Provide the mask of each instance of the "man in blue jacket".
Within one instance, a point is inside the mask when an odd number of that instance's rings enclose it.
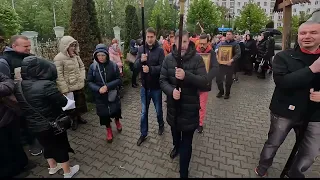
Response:
[[[228,31],[226,35],[226,41],[221,43],[218,48],[221,46],[232,46],[232,57],[226,65],[222,64],[221,63],[219,69],[219,73],[217,76],[216,81],[219,91],[219,92],[216,97],[220,98],[224,96],[224,99],[229,99],[230,97],[230,92],[233,81],[234,68],[235,62],[239,60],[241,56],[241,50],[239,45],[234,39],[234,35],[232,31]],[[224,83],[223,85],[224,78],[226,75],[225,90],[224,87]]]
[[[154,104],[156,109],[157,117],[159,128],[158,134],[162,135],[164,131],[164,126],[162,106],[162,93],[159,82],[161,68],[164,57],[164,52],[162,48],[161,48],[156,40],[156,32],[154,28],[150,27],[146,30],[146,44],[139,47],[139,49],[135,63],[135,68],[142,72],[141,77],[142,77],[141,100],[142,107],[141,114],[141,122],[140,127],[141,135],[136,145],[140,146],[146,139],[148,132],[148,115],[146,112],[146,107],[149,108],[151,98]],[[144,50],[142,49],[145,48],[146,54],[143,54]],[[147,98],[145,94],[146,89],[147,91]],[[146,102],[146,97],[147,99],[147,105]]]

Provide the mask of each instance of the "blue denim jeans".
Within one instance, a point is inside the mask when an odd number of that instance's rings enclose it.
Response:
[[[162,102],[162,93],[161,89],[156,90],[152,90],[148,89],[147,92],[147,107],[149,110],[150,100],[151,102],[151,98],[153,102],[156,110],[158,123],[160,127],[164,125],[163,117]],[[148,132],[148,115],[146,112],[146,105],[145,88],[142,87],[141,90],[141,105],[142,103],[141,118],[140,129],[142,137],[143,136],[147,136]]]

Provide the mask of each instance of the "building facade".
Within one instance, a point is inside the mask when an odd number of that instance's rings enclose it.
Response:
[[[275,3],[276,0],[267,0],[269,1],[263,0],[211,0],[215,3],[220,6],[226,7],[229,11],[230,15],[235,16],[233,17],[239,16],[243,7],[244,6],[251,1],[255,3],[263,9],[267,15],[267,17],[271,17],[273,19],[275,26],[275,28],[282,27],[283,24],[282,21],[283,16],[282,13],[274,13],[273,10]],[[305,11],[306,15],[311,13],[318,8],[320,8],[320,0],[311,0],[311,3],[297,4],[292,7],[293,15],[298,15]]]

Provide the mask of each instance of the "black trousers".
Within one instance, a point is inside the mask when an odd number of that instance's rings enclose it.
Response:
[[[131,81],[132,85],[135,84],[137,84],[137,80],[136,80],[139,73],[137,69],[134,68],[134,64],[133,63],[129,63],[130,70],[132,71],[132,76]]]
[[[19,121],[20,120],[16,119],[4,127],[0,128],[0,160],[1,158],[0,165],[0,178],[7,178],[15,176],[22,172],[24,167],[28,164],[28,159],[20,142],[20,128]]]
[[[177,131],[176,128],[171,127],[171,129],[173,140],[173,145],[178,149],[180,156],[180,163],[179,161],[180,167],[180,177],[183,178],[188,178],[188,174],[189,164],[191,159],[192,149],[192,143],[194,132],[195,131],[185,131],[187,132],[181,131]]]
[[[232,66],[220,65],[219,70],[219,72],[216,78],[216,82],[219,90],[222,94],[230,95],[231,85],[232,87],[233,81],[234,67]],[[225,90],[224,87],[224,83],[223,85],[224,79],[225,77]]]

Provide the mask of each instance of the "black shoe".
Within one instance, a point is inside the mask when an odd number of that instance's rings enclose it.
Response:
[[[224,93],[219,92],[216,97],[219,98],[223,97],[223,95]]]
[[[78,123],[81,124],[87,124],[87,120],[83,119],[82,117],[78,117]]]
[[[226,95],[225,94],[224,99],[229,99],[230,97],[230,95]]]
[[[173,159],[176,157],[177,157],[178,153],[179,155],[178,148],[174,147],[171,151],[170,154],[170,158]]]
[[[137,146],[139,146],[147,139],[146,136],[140,136],[140,137],[137,142]]]
[[[198,130],[197,128],[198,133],[203,133],[203,126],[198,126]]]
[[[74,120],[72,124],[72,130],[76,130],[78,127],[78,120]]]
[[[137,88],[139,86],[136,84],[132,84],[133,89],[134,88]]]
[[[158,135],[163,135],[164,131],[164,125],[163,125],[161,126],[160,126],[158,131]]]
[[[37,148],[33,148],[29,150],[30,154],[33,156],[37,156],[42,154],[43,153],[42,149]]]

